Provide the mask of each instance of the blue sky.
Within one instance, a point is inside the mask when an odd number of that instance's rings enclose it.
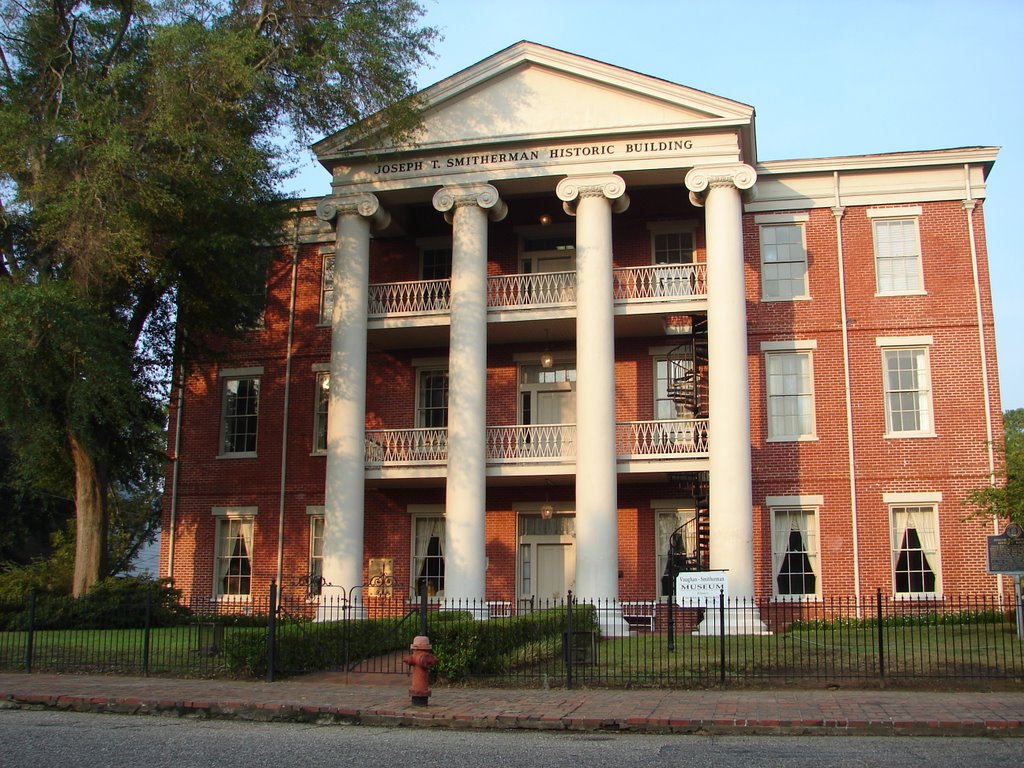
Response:
[[[1018,294],[1024,272],[1013,234],[1013,221],[1024,212],[1014,201],[1024,180],[1024,3],[1020,0],[816,0],[734,0],[720,3],[692,0],[492,0],[422,0],[428,11],[426,22],[442,30],[433,65],[419,74],[420,85],[428,86],[522,39],[537,42],[742,102],[755,107],[759,160],[766,160],[994,145],[1002,148],[989,180],[985,214],[996,323],[1002,408],[1024,408],[1024,301]],[[329,175],[311,165],[292,185],[294,192],[315,197],[329,192]]]

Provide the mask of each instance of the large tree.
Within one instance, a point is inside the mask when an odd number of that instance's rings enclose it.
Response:
[[[132,489],[145,488],[157,472],[165,375],[183,329],[196,338],[250,325],[257,314],[267,244],[277,240],[287,207],[278,192],[295,145],[280,141],[283,134],[302,142],[380,111],[373,125],[400,138],[417,122],[412,76],[429,54],[436,32],[420,26],[422,11],[414,0],[189,0],[0,0],[0,425],[11,434],[19,463],[47,489],[75,494],[76,556],[73,592],[78,596],[106,573],[108,505]]]
[[[1024,526],[1024,408],[1005,411],[1003,415],[1004,441],[1001,452],[1002,476],[999,483],[978,489],[969,495],[969,501],[976,505],[978,509],[974,516],[990,519],[994,516]]]

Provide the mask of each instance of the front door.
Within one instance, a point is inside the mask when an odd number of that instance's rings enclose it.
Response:
[[[520,517],[519,564],[520,598],[531,602],[541,608],[546,602],[563,600],[575,584],[575,542],[574,515],[562,513],[546,519],[539,515],[524,515]]]

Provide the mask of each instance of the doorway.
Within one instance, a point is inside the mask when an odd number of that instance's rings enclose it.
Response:
[[[563,600],[569,590],[575,589],[575,517],[572,513],[561,512],[548,518],[538,514],[519,515],[519,596],[521,600],[529,601],[536,606],[542,606],[549,601]]]

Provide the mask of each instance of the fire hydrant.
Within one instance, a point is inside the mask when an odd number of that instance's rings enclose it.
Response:
[[[426,706],[431,692],[429,686],[429,672],[437,664],[438,660],[431,652],[432,646],[427,636],[421,635],[415,637],[410,647],[411,654],[404,657],[403,662],[411,668],[411,683],[409,691],[413,705]]]

